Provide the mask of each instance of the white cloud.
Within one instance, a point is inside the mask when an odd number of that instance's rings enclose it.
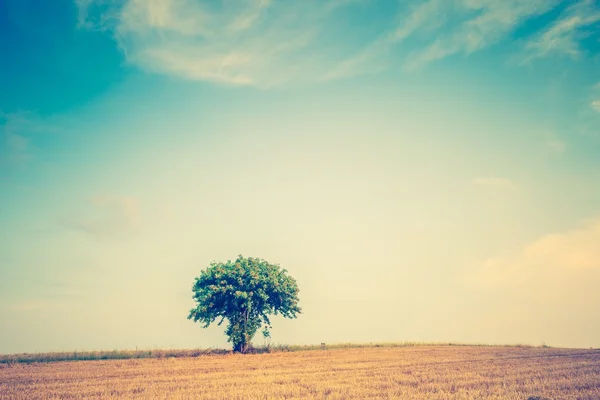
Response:
[[[600,112],[600,100],[593,100],[590,105],[594,110]]]
[[[270,4],[272,0],[258,0],[255,8],[249,12],[241,15],[236,18],[230,25],[230,29],[233,31],[243,31],[248,29],[252,27],[259,19],[264,9],[266,9]]]
[[[506,178],[492,177],[480,177],[473,180],[473,184],[477,186],[484,187],[499,189],[504,190],[515,190],[517,186],[512,180]]]
[[[367,4],[366,0],[307,0],[300,2],[285,2],[269,0],[254,0],[201,2],[193,0],[75,0],[79,8],[79,26],[111,30],[129,62],[146,70],[194,80],[203,80],[229,84],[269,87],[295,82],[314,82],[367,73],[375,73],[389,68],[395,63],[393,53],[401,46],[407,56],[404,62],[405,69],[413,70],[454,54],[468,55],[509,39],[516,29],[527,20],[548,12],[560,4],[561,0],[422,0],[398,4],[398,12],[391,27],[383,25],[378,35],[364,46],[354,43],[341,33],[329,28],[345,22],[339,9],[352,3]],[[582,29],[597,20],[592,0],[582,0],[568,9],[563,16],[546,31],[537,35],[525,45],[528,60],[560,51],[573,54],[577,51]]]
[[[292,81],[317,80],[333,65],[337,63],[341,56],[333,54],[331,42],[326,49],[317,38],[327,26],[327,18],[340,7],[363,0],[308,0],[300,2],[276,2],[268,0],[255,0],[203,2],[191,0],[124,0],[102,10],[103,21],[110,28],[129,62],[146,70],[194,80],[203,80],[235,85],[250,85],[262,87],[271,87]],[[106,0],[78,0],[80,12],[86,16],[82,26],[89,26],[91,4],[109,4]]]
[[[457,53],[463,53],[467,55],[493,45],[509,37],[512,32],[527,19],[546,13],[558,4],[558,0],[507,0],[503,1],[487,0],[455,0],[455,7],[460,13],[463,22],[457,25],[446,34],[440,36],[432,43],[423,49],[412,53],[408,58],[406,68],[410,70],[420,68],[429,63]]]
[[[392,30],[385,32],[365,48],[360,50],[357,54],[343,61],[329,72],[324,78],[331,79],[367,73],[375,73],[390,67],[386,61],[389,57],[392,48],[415,34],[423,32],[430,34],[447,22],[449,12],[452,8],[452,0],[445,1],[439,0],[427,0],[420,2],[414,3],[405,11],[400,11],[397,17],[396,22]]]
[[[78,22],[78,26],[81,27],[85,26],[87,17],[88,17],[89,12],[89,8],[93,0],[74,0],[77,8],[78,10],[78,14],[77,18]]]
[[[550,25],[547,29],[540,32],[525,44],[524,48],[525,54],[523,63],[531,61],[535,59],[555,55],[564,55],[575,58],[582,54],[580,41],[589,34],[585,29],[590,29],[600,21],[600,10],[593,0],[580,0],[565,10],[559,18]]]
[[[397,26],[394,31],[390,36],[391,41],[401,41],[413,35],[415,32],[425,30],[430,32],[443,25],[446,21],[448,8],[451,5],[452,1],[431,0],[427,0],[412,6],[405,18],[400,18]]]
[[[405,69],[410,70],[419,69],[430,63],[458,53],[470,54],[496,44],[508,38],[527,19],[544,14],[558,5],[560,0],[426,0],[418,2],[412,2],[410,8],[400,10],[394,27],[383,34],[364,49],[360,50],[355,56],[346,60],[330,73],[330,77],[348,76],[373,71],[373,65],[381,69],[392,50],[410,38],[424,42],[418,45],[419,49],[410,53],[405,60]]]
[[[109,29],[114,26],[117,16],[115,7],[122,1],[120,0],[74,0],[76,6],[78,11],[77,16],[77,24],[78,28],[103,31]]]
[[[555,283],[586,270],[600,270],[600,219],[582,227],[566,232],[546,235],[532,242],[514,253],[489,259],[485,261],[468,275],[467,281],[474,284],[483,285],[522,285],[537,279]]]
[[[121,10],[117,29],[120,36],[125,36],[131,34],[149,34],[155,30],[166,34],[170,32],[188,36],[200,35],[207,36],[214,32],[215,27],[210,25],[213,23],[210,13],[201,7],[201,3],[181,0],[128,0]]]

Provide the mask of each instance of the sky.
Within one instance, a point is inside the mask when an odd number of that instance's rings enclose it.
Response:
[[[301,314],[296,320],[273,319],[272,344],[302,344],[352,342],[443,342],[600,347],[600,20],[598,0],[304,0],[54,0],[0,0],[0,322],[0,353],[129,349],[229,347],[221,326],[204,329],[186,318],[193,303],[191,287],[195,277],[213,261],[233,260],[240,254],[278,264],[299,282]]]

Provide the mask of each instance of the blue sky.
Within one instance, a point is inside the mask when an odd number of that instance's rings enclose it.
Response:
[[[48,4],[32,0],[6,0],[0,4],[0,317],[7,324],[0,332],[0,353],[85,349],[227,346],[221,328],[203,329],[187,320],[193,278],[212,261],[234,259],[239,253],[281,264],[298,280],[304,312],[296,321],[274,321],[274,343],[421,341],[546,344],[575,347],[599,346],[600,218],[600,3],[592,0],[435,0],[413,1],[336,0],[295,2],[284,0],[58,0]]]

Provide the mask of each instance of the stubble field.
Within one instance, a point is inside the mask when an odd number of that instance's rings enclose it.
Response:
[[[526,400],[530,398],[565,399],[600,399],[600,350],[586,350],[517,347],[418,346],[414,347],[353,348],[246,355],[215,355],[185,358],[109,360],[0,365],[0,399],[92,399],[96,398],[143,399],[380,399],[481,399]]]

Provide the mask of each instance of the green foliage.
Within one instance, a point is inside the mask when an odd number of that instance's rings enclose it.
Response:
[[[268,328],[268,327],[265,326],[262,332],[263,337],[266,339],[270,339],[271,337],[270,332]]]
[[[295,318],[301,311],[298,295],[299,290],[295,279],[288,275],[286,270],[257,258],[245,258],[241,255],[233,262],[220,263],[214,262],[196,278],[192,287],[193,297],[197,305],[189,311],[188,319],[202,323],[205,328],[220,317],[219,326],[226,318],[228,325],[225,332],[233,346],[234,351],[246,352],[253,337],[257,331],[262,325],[271,326],[269,316],[280,314],[287,318]]]

